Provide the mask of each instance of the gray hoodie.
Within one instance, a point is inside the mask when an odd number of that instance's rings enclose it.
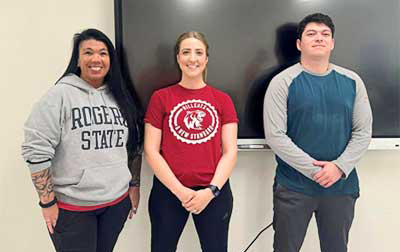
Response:
[[[89,206],[101,204],[113,201],[127,192],[131,175],[128,168],[126,144],[128,133],[127,124],[106,84],[96,89],[75,75],[71,74],[63,78],[54,86],[48,92],[34,107],[24,127],[25,140],[22,146],[22,154],[32,174],[50,167],[54,184],[54,191],[59,201],[70,204],[81,206]]]

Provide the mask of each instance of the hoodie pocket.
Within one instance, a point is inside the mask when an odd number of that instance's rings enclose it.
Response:
[[[78,184],[73,186],[73,193],[76,198],[80,200],[93,201],[105,201],[112,200],[124,193],[127,190],[128,184],[131,178],[131,175],[127,166],[126,162],[118,162],[105,165],[87,168],[83,170],[83,174]]]

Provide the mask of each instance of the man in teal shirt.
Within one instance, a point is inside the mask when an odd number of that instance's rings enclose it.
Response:
[[[267,91],[264,102],[264,129],[267,143],[276,154],[277,166],[274,187],[274,252],[296,252],[300,250],[311,218],[314,213],[317,223],[322,252],[347,252],[348,235],[354,215],[354,206],[359,194],[359,184],[355,166],[368,147],[372,132],[372,114],[365,86],[360,77],[352,71],[335,65],[329,62],[331,52],[334,47],[334,24],[329,16],[316,12],[306,17],[299,23],[298,32],[297,47],[301,54],[300,62],[283,71],[272,79]]]

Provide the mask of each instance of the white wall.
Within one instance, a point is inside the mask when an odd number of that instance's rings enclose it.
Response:
[[[28,169],[20,157],[20,145],[22,141],[22,126],[30,111],[33,103],[38,100],[62,73],[69,59],[73,34],[85,28],[94,27],[102,30],[112,38],[114,37],[113,8],[113,0],[75,0],[65,1],[42,0],[38,1],[11,1],[3,2],[0,12],[1,34],[0,46],[2,59],[0,63],[2,81],[0,85],[0,100],[1,126],[0,135],[2,142],[0,149],[0,251],[53,251],[37,202],[38,198],[30,180]],[[397,232],[400,222],[400,203],[398,193],[398,181],[400,177],[400,151],[369,151],[358,166],[361,183],[361,197],[357,203],[356,215],[350,237],[350,251],[365,252],[388,251],[398,251]],[[234,196],[234,212],[232,217],[230,233],[230,251],[239,252],[243,250],[259,230],[272,221],[272,183],[275,165],[272,153],[268,152],[240,152],[237,166],[231,179]],[[136,219],[127,222],[114,251],[149,251],[150,231],[147,210],[147,200],[151,184],[151,172],[145,163],[142,175],[142,199]],[[199,245],[191,220],[187,226],[182,237],[179,248],[179,252],[198,251]],[[313,252],[319,251],[318,240],[314,220],[308,232],[302,251]],[[258,240],[249,251],[271,251],[273,231],[269,228]]]

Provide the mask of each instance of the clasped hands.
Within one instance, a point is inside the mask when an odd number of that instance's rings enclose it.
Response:
[[[335,183],[342,177],[343,173],[344,172],[333,163],[328,161],[314,161],[313,165],[321,167],[321,170],[314,174],[313,177],[314,181],[322,186],[322,187],[327,188],[331,186]]]
[[[177,196],[180,201],[181,201],[182,205],[187,211],[192,213],[195,214],[200,214],[207,206],[214,196],[212,192],[209,188],[201,189],[196,191],[192,189],[186,187],[185,186]]]

